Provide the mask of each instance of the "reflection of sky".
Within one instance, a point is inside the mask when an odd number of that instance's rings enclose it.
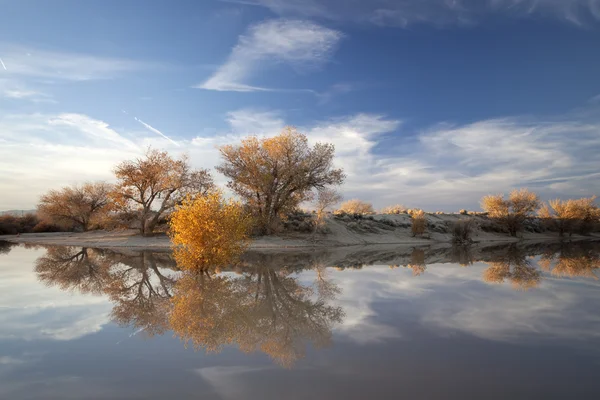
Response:
[[[333,346],[320,350],[311,350],[291,371],[279,368],[263,353],[244,354],[229,346],[220,354],[193,353],[169,334],[145,340],[141,334],[130,338],[131,329],[119,328],[108,321],[111,304],[101,297],[67,293],[40,285],[31,269],[35,260],[43,251],[14,248],[9,255],[0,255],[0,399],[165,399],[278,399],[335,398],[354,399],[375,398],[442,399],[451,398],[522,399],[537,398],[597,398],[600,393],[598,352],[592,350],[600,348],[600,320],[597,306],[600,294],[597,281],[581,279],[559,279],[546,275],[540,286],[527,292],[514,290],[509,284],[493,285],[482,282],[483,262],[466,268],[451,264],[430,264],[423,275],[413,278],[411,270],[380,265],[356,270],[328,270],[326,277],[340,286],[341,292],[333,303],[342,306],[346,314],[345,323],[334,328]],[[304,284],[311,284],[315,277],[315,271],[306,271],[297,275]]]

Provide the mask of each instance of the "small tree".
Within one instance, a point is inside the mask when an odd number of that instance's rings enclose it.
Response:
[[[422,236],[426,232],[427,226],[427,221],[426,216],[423,210],[418,210],[411,215],[412,221],[411,230],[413,236]]]
[[[254,137],[244,139],[240,145],[228,145],[219,147],[223,161],[216,169],[230,179],[227,185],[245,201],[256,216],[259,229],[269,235],[281,216],[297,207],[301,203],[311,199],[313,189],[322,190],[326,187],[343,183],[345,176],[342,170],[333,168],[334,145],[318,143],[310,147],[306,136],[298,132],[294,128],[288,127],[278,136],[261,139]]]
[[[174,159],[166,152],[149,149],[144,157],[133,160],[124,161],[115,168],[115,172],[118,182],[111,196],[114,200],[117,213],[128,214],[135,214],[140,224],[139,228],[142,235],[151,235],[162,217],[169,212],[188,195],[205,194],[214,187],[212,177],[207,169],[192,170],[186,156],[180,159]]]
[[[494,219],[507,228],[511,236],[516,236],[517,232],[521,230],[524,221],[533,216],[540,206],[538,195],[524,188],[519,190],[513,190],[510,194],[508,199],[504,199],[503,195],[492,195],[486,196],[482,199],[481,204],[482,209],[487,212],[490,218]]]
[[[396,214],[403,214],[407,213],[408,208],[400,204],[396,204],[396,205],[386,207],[381,210],[382,215],[383,214],[391,214],[389,215]]]
[[[212,267],[220,267],[233,262],[241,255],[248,245],[248,234],[251,224],[251,218],[244,210],[242,205],[236,201],[223,199],[221,192],[215,191],[203,196],[187,197],[171,216],[170,225],[170,234],[172,241],[175,259],[179,267],[185,270],[202,271]]]
[[[581,208],[576,200],[569,200],[563,201],[559,199],[550,200],[550,201],[542,206],[538,213],[538,216],[543,219],[546,226],[551,229],[556,229],[561,237],[566,233],[572,234],[575,227],[582,218],[583,217]]]
[[[326,211],[329,208],[340,202],[342,200],[342,196],[336,191],[332,189],[326,188],[319,191],[317,197],[315,204],[316,214],[316,219],[315,230],[323,226],[325,221]]]
[[[467,218],[465,219],[461,219],[453,222],[451,229],[452,229],[452,236],[454,244],[467,244],[472,242],[472,235],[475,225],[475,221],[471,218]]]
[[[374,212],[373,204],[356,199],[345,201],[336,212],[340,212],[350,214],[373,214]]]
[[[80,186],[75,186],[65,187],[59,190],[52,190],[41,197],[38,206],[38,214],[47,221],[61,226],[67,228],[73,227],[86,231],[94,224],[99,223],[107,211],[109,202],[109,193],[112,187],[108,184],[104,182],[98,182],[96,183],[86,183]]]

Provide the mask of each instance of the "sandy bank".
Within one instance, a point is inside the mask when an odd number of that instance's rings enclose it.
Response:
[[[310,233],[291,233],[268,237],[258,237],[251,242],[250,250],[314,248],[326,248],[367,245],[389,245],[420,246],[452,242],[449,226],[455,220],[468,217],[454,214],[428,215],[429,234],[423,238],[412,237],[410,229],[410,219],[409,215],[377,215],[365,220],[359,220],[330,218],[327,222],[328,233],[314,235]],[[151,237],[144,237],[137,235],[136,231],[97,231],[81,233],[44,233],[0,236],[0,240],[4,240],[15,243],[92,247],[96,248],[168,250],[171,244],[168,236],[162,234]],[[530,226],[518,239],[489,228],[491,222],[485,217],[475,216],[477,227],[473,234],[473,241],[480,243],[530,241],[542,242],[547,241],[559,241],[558,235],[553,232],[542,232],[534,226]],[[598,240],[600,236],[574,236],[570,239],[579,240],[589,239]]]

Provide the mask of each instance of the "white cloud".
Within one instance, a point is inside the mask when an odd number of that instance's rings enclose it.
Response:
[[[286,63],[298,68],[314,67],[326,62],[342,36],[340,32],[324,27],[309,21],[279,19],[268,21],[252,26],[245,35],[240,36],[238,43],[233,49],[227,61],[206,81],[196,87],[209,90],[247,92],[267,89],[250,85],[246,82],[253,76],[257,69],[269,61],[273,63]]]
[[[9,44],[0,44],[0,54],[3,60],[5,69],[0,71],[0,78],[4,76],[23,76],[70,81],[82,81],[114,78],[120,74],[145,68],[149,64],[130,60],[75,53],[51,51]]]
[[[382,26],[399,26],[404,27],[419,23],[433,24],[438,26],[474,24],[490,15],[502,15],[520,18],[541,16],[558,19],[581,26],[588,21],[600,21],[600,0],[450,0],[422,0],[416,1],[394,0],[374,0],[358,2],[350,2],[346,0],[257,0],[247,1],[225,0],[225,1],[265,7],[279,15],[323,18],[332,20],[374,24]]]
[[[41,91],[32,89],[22,83],[15,80],[4,79],[0,79],[0,97],[4,97],[8,99],[30,101],[36,103],[56,103],[56,100],[50,95]]]

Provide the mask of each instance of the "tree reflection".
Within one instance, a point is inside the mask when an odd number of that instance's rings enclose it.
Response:
[[[506,281],[510,282],[515,289],[527,290],[538,286],[541,281],[542,276],[541,271],[536,268],[532,264],[527,258],[527,254],[515,245],[511,245],[504,254],[500,256],[496,256],[497,260],[488,263],[489,267],[483,272],[483,278],[485,282],[499,284]]]
[[[171,327],[184,342],[193,344],[194,348],[217,352],[226,344],[237,344],[243,352],[261,351],[267,354],[276,362],[285,367],[291,367],[295,361],[303,357],[308,342],[318,349],[331,343],[331,325],[341,322],[344,315],[341,308],[328,305],[326,300],[338,291],[330,282],[322,293],[317,293],[309,286],[304,286],[294,277],[290,276],[283,270],[278,270],[264,266],[248,267],[242,276],[213,276],[209,274],[197,275],[186,274],[176,285],[176,294],[173,299],[173,309],[170,320]]]
[[[0,255],[9,253],[13,245],[12,243],[5,241],[0,240]]]
[[[600,253],[588,244],[583,243],[581,244],[566,246],[563,243],[558,251],[547,252],[542,255],[539,262],[540,267],[545,271],[551,272],[552,275],[560,277],[583,277],[598,280],[596,273],[600,268]]]
[[[295,265],[283,268],[275,268],[264,265],[246,265],[237,270],[237,275],[230,272],[221,274],[205,271],[199,274],[179,272],[175,263],[169,253],[143,252],[124,254],[85,248],[65,247],[48,247],[46,254],[35,261],[38,279],[48,285],[93,294],[104,294],[113,302],[112,319],[120,325],[130,326],[149,335],[161,334],[172,329],[184,342],[192,344],[194,348],[217,352],[225,345],[236,344],[244,352],[262,351],[280,365],[290,367],[304,355],[307,343],[319,348],[330,344],[333,324],[341,322],[344,316],[342,308],[327,304],[341,292],[336,284],[328,280],[326,267],[315,260],[302,268],[315,270],[315,285],[303,285],[294,274],[303,269]]]
[[[115,304],[111,314],[114,321],[122,325],[129,325],[135,328],[143,330],[148,335],[161,334],[168,330],[168,313],[170,309],[170,301],[177,278],[176,265],[169,253],[156,253],[145,251],[132,256],[118,257],[118,267],[112,269],[110,284],[106,286],[105,292]]]
[[[83,293],[102,294],[111,279],[109,272],[112,261],[110,257],[107,257],[104,251],[95,249],[72,247],[48,247],[45,255],[37,259],[35,265],[35,270],[39,280],[48,286],[56,286],[63,290],[75,290]]]

